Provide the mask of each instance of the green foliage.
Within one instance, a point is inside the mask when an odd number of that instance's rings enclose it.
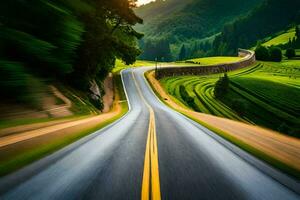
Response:
[[[280,48],[278,47],[271,47],[269,51],[270,51],[270,61],[279,62],[283,61],[282,60],[282,52]]]
[[[273,46],[269,48],[261,45],[259,44],[256,49],[255,51],[256,55],[256,59],[258,60],[265,61],[269,61],[280,62],[282,59],[282,52],[280,48],[278,47],[273,47]]]
[[[288,25],[292,24],[295,20],[300,8],[300,1],[290,0],[266,0],[259,6],[253,10],[250,14],[243,17],[229,24],[224,27],[221,34],[217,36],[214,42],[213,48],[215,53],[219,53],[217,49],[223,48],[226,44],[226,51],[234,51],[238,48],[249,48],[255,45],[258,40],[266,37],[273,33],[286,29]]]
[[[155,43],[160,40],[168,40],[172,47],[172,56],[177,59],[181,47],[183,43],[186,44],[186,49],[192,50],[195,45],[206,42],[201,40],[216,34],[220,32],[225,23],[229,23],[241,15],[245,14],[263,0],[250,0],[241,2],[240,0],[181,0],[168,0],[166,1],[156,1],[136,9],[137,14],[142,17],[145,21],[144,25],[137,26],[137,30],[145,33],[145,42],[151,40]],[[199,57],[198,54],[204,56],[200,51],[206,51],[206,50],[198,48],[198,52],[194,51],[195,57]],[[140,46],[144,49],[144,46]]]
[[[14,60],[22,62],[27,66],[43,71],[49,71],[53,74],[64,74],[72,71],[72,60],[74,57],[76,49],[81,41],[81,34],[83,30],[82,24],[72,15],[68,9],[60,4],[60,1],[54,1],[50,2],[39,0],[34,3],[26,1],[14,0],[10,1],[2,2],[0,8],[1,15],[0,40],[3,45],[2,56],[10,60]]]
[[[0,2],[0,59],[18,63],[12,70],[16,70],[20,73],[29,74],[34,74],[34,76],[42,76],[49,79],[57,78],[64,81],[68,78],[69,82],[78,88],[87,91],[92,80],[103,80],[114,66],[116,58],[122,59],[125,63],[130,64],[134,63],[140,51],[137,47],[137,39],[140,39],[143,35],[135,31],[132,26],[138,23],[142,23],[142,19],[135,15],[133,10],[136,0],[54,0],[50,1],[44,0],[37,0],[33,2],[26,0],[12,0]],[[26,81],[21,81],[24,77],[19,77],[22,84],[26,88],[29,83]],[[6,65],[0,62],[0,68],[6,69]],[[2,83],[9,82],[4,75]]]
[[[181,61],[186,59],[187,55],[185,54],[187,54],[186,49],[184,44],[181,48],[180,52],[178,56],[178,60],[180,60]]]
[[[295,31],[297,39],[299,39],[300,37],[300,29],[298,25],[295,27]]]
[[[41,103],[40,100],[43,92],[42,87],[43,89],[43,84],[31,75],[30,75],[26,69],[21,63],[5,61],[0,61],[0,91],[2,99],[0,100],[16,103],[22,104],[26,104],[34,107],[38,106],[39,107]]]
[[[150,41],[145,42],[143,46],[144,51],[140,57],[140,59],[145,60],[150,60],[154,61],[156,60],[162,62],[168,62],[173,60],[171,53],[170,47],[170,43],[166,40],[160,40],[156,42]]]
[[[229,89],[229,84],[230,82],[227,74],[224,74],[224,77],[220,77],[218,81],[216,83],[214,90],[214,95],[217,99],[221,99],[222,98],[228,93]]]
[[[289,58],[289,59],[295,57],[296,56],[296,52],[295,49],[291,48],[290,48],[286,50],[285,56]]]
[[[180,93],[180,87],[184,87],[189,96],[193,98],[196,108],[192,108],[201,112],[227,118],[241,121],[254,123],[278,131],[279,125],[284,122],[288,127],[283,133],[296,137],[300,137],[300,106],[299,102],[300,94],[299,90],[300,86],[299,78],[300,78],[300,60],[286,60],[281,62],[263,62],[241,70],[229,72],[230,79],[230,83],[228,91],[222,98],[217,99],[214,94],[214,90],[216,83],[219,79],[220,74],[200,76],[190,76],[170,77],[160,80],[166,91],[183,103],[187,105],[186,101]],[[237,103],[241,105],[236,107]],[[242,102],[237,102],[237,100]]]
[[[267,47],[260,45],[258,45],[255,50],[255,55],[257,60],[267,61],[270,60],[270,53]]]

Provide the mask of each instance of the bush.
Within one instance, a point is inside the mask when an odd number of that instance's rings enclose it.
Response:
[[[248,104],[245,100],[241,99],[236,99],[232,101],[232,109],[236,111],[237,112],[239,116],[244,116],[246,113],[248,109]]]
[[[216,83],[214,90],[214,94],[217,99],[223,98],[228,92],[229,90],[229,82],[230,82],[228,77],[226,73],[223,78],[222,76]]]
[[[265,47],[261,45],[260,45],[256,48],[255,52],[257,61],[258,60],[264,61],[268,61],[270,58],[270,54],[268,48]]]
[[[286,55],[285,53],[286,57],[288,57],[289,59],[296,56],[296,54],[295,49],[291,48],[290,48],[286,50]]]
[[[269,49],[270,53],[270,61],[279,62],[283,61],[282,60],[282,52],[280,48],[278,47],[272,47]]]

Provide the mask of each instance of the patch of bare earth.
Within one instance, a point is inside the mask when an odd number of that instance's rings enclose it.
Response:
[[[218,117],[201,113],[196,112],[178,105],[178,104],[173,101],[171,96],[166,92],[157,79],[155,79],[154,72],[152,72],[147,75],[148,80],[149,80],[156,91],[161,97],[165,99],[167,104],[173,108],[185,114],[201,121],[229,134],[231,136],[274,158],[295,168],[296,169],[300,170],[300,139],[290,137],[271,130],[256,126],[240,122]]]

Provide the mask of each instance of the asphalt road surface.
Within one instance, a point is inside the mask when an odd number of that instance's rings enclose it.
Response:
[[[147,68],[123,70],[122,75],[130,106],[130,110],[124,117],[113,124],[75,143],[0,180],[0,199],[22,200],[73,199],[133,200],[138,199],[164,199],[173,200],[205,199],[209,200],[220,199],[234,199],[241,200],[246,199],[287,200],[300,199],[299,192],[300,187],[298,182],[277,171],[215,135],[215,134],[189,119],[167,107],[157,99],[147,83],[143,75]]]

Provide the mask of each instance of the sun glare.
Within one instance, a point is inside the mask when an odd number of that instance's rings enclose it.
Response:
[[[146,4],[152,1],[155,1],[153,0],[138,0],[137,4],[140,6],[141,5]]]

